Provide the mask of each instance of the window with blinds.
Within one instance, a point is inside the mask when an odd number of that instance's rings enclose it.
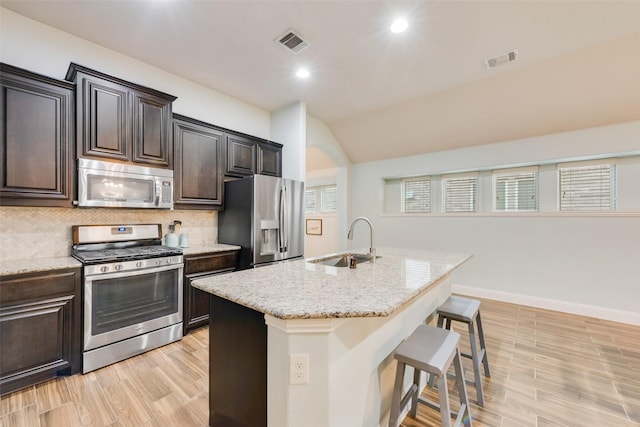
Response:
[[[337,206],[337,189],[336,185],[309,187],[305,190],[305,213],[329,213],[336,212]]]
[[[321,212],[336,212],[337,194],[337,189],[335,185],[333,186],[326,186],[321,188]]]
[[[593,163],[558,164],[559,198],[559,211],[592,211],[615,210],[616,200],[616,185],[615,162],[604,162]]]
[[[316,190],[314,189],[306,189],[305,192],[305,213],[315,213],[316,211]]]
[[[495,211],[517,212],[524,211],[538,211],[538,167],[535,168],[523,168],[493,171],[494,193],[494,207]]]
[[[478,179],[477,175],[467,175],[461,176],[457,175],[455,176],[443,176],[442,182],[443,194],[443,211],[447,213],[462,212],[477,212],[477,195]]]
[[[431,179],[428,177],[422,177],[418,178],[408,178],[402,180],[402,190],[401,211],[405,213],[429,213],[431,210]]]

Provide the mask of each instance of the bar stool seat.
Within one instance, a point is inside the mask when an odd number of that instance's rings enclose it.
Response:
[[[477,401],[479,406],[484,406],[484,399],[480,365],[482,362],[484,369],[484,375],[489,379],[490,373],[480,313],[480,301],[478,300],[456,296],[451,296],[437,309],[438,319],[437,324],[441,329],[444,325],[449,331],[451,328],[451,321],[458,321],[468,324],[471,354],[461,353],[461,356],[471,359],[473,363],[474,377],[474,381],[470,384],[474,384],[477,392]],[[474,325],[477,325],[480,350],[478,350]]]
[[[398,346],[394,352],[394,357],[397,361],[396,374],[391,407],[391,413],[389,421],[389,427],[397,427],[399,414],[406,405],[411,402],[410,414],[414,418],[417,414],[417,404],[421,403],[435,409],[439,409],[441,414],[443,427],[451,427],[451,420],[452,414],[456,417],[454,426],[459,426],[464,422],[471,427],[471,418],[463,370],[458,347],[460,335],[456,332],[421,324],[411,335]],[[439,404],[424,399],[419,396],[421,370],[438,378],[438,384]],[[447,380],[447,371],[453,361],[456,375],[456,384],[460,400],[460,408],[457,414],[453,414],[450,409]],[[405,371],[407,365],[414,368],[413,382],[406,394],[402,397]]]

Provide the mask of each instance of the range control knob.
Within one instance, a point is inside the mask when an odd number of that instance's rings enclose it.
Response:
[[[109,267],[107,266],[102,266],[101,268],[100,266],[100,271],[103,273],[105,273],[109,271]]]
[[[122,269],[122,265],[120,264],[118,264],[114,266],[114,270],[116,271],[120,271]]]
[[[140,261],[136,262],[136,266],[137,268],[141,268],[142,267],[142,263],[143,262]]]

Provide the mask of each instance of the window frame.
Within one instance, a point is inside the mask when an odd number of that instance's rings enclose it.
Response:
[[[605,212],[613,212],[617,210],[617,163],[615,158],[610,158],[596,160],[559,163],[556,166],[557,172],[557,208],[558,212],[584,213]],[[595,168],[609,167],[608,178],[608,207],[604,208],[601,207],[597,208],[589,206],[580,207],[580,195],[574,195],[575,202],[569,202],[573,207],[563,208],[564,193],[569,190],[563,190],[563,170],[567,170],[571,169],[576,170],[597,169]],[[575,192],[584,191],[584,188],[576,188]],[[588,196],[582,198],[583,203]],[[592,185],[597,185],[594,181]]]
[[[431,176],[420,176],[418,177],[409,177],[400,179],[401,183],[400,213],[405,214],[411,214],[432,213],[432,193],[431,189],[433,180]],[[428,189],[426,193],[427,199],[427,203],[426,209],[422,210],[416,210],[408,211],[406,210],[407,200],[406,194],[408,193],[406,188],[407,184],[412,182],[423,182],[428,184]]]
[[[531,166],[529,167],[494,169],[492,172],[492,208],[493,212],[506,213],[539,212],[539,166]],[[498,203],[499,194],[498,189],[498,184],[501,177],[511,177],[512,181],[519,182],[519,177],[532,173],[533,185],[534,207],[529,209],[521,209],[518,202],[520,200],[516,198],[516,205],[515,209],[510,209],[506,207],[509,202],[505,202],[505,208],[499,210]],[[505,198],[508,196],[506,193]]]
[[[304,203],[306,215],[323,214],[335,214],[337,211],[337,184],[329,184],[327,185],[321,185],[306,187],[305,192],[305,199]],[[330,210],[326,210],[326,202],[327,198],[326,194],[327,188],[335,191],[334,201],[335,207]],[[308,193],[314,193],[314,211],[307,210]]]
[[[479,190],[479,172],[470,172],[468,173],[462,173],[442,175],[441,180],[442,202],[441,211],[446,214],[471,213],[479,213],[479,197],[480,199]],[[454,181],[463,181],[466,180],[473,182],[473,191],[471,195],[472,199],[472,210],[448,210],[447,205],[449,192],[447,190],[447,183]],[[456,196],[457,198],[465,195],[461,194]]]

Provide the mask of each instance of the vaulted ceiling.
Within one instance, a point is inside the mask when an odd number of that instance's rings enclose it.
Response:
[[[353,163],[456,148],[640,119],[640,1],[486,0],[452,1],[289,1],[89,0],[2,1],[2,7],[140,60],[271,112],[299,99],[306,102],[308,114],[326,122]],[[310,46],[295,55],[274,41],[288,29],[296,30]],[[487,70],[484,59],[518,48],[518,61]],[[395,17],[404,15],[410,24],[407,32],[392,35],[388,27]],[[312,75],[304,81],[293,76],[299,66],[306,66]]]

